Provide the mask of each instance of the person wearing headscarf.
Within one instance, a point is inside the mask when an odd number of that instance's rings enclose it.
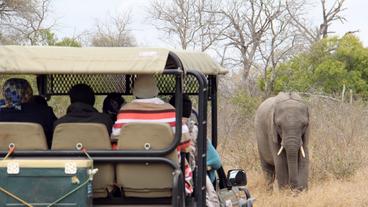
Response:
[[[125,101],[123,97],[118,93],[111,93],[107,95],[103,102],[103,107],[102,109],[103,113],[108,114],[113,121],[114,122],[116,121],[117,117],[117,115],[122,105],[125,104]]]
[[[5,107],[5,100],[4,99],[0,99],[0,108]]]
[[[43,128],[47,139],[47,143],[50,148],[52,140],[53,123],[56,117],[45,107],[41,105],[36,104],[31,101],[33,96],[33,91],[28,81],[24,79],[18,78],[11,78],[4,83],[2,93],[3,93],[4,101],[0,108],[0,122],[27,122],[36,123],[40,124]]]
[[[105,125],[110,135],[113,123],[110,117],[106,114],[98,112],[94,107],[95,101],[95,95],[93,89],[89,86],[85,84],[77,84],[72,87],[69,91],[69,95],[71,104],[67,109],[66,115],[60,118],[55,122],[54,126],[55,128],[58,124],[65,123],[100,123]]]
[[[8,108],[13,108],[17,110],[21,110],[22,104],[23,103],[27,103],[32,98],[33,94],[32,88],[31,87],[27,80],[18,78],[14,78],[7,80],[4,84],[3,89],[3,93],[5,104],[3,107]]]

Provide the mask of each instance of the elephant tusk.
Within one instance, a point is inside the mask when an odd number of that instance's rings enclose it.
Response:
[[[283,146],[281,146],[277,154],[279,156],[281,153],[283,149]]]
[[[305,154],[303,146],[301,146],[300,151],[301,149],[301,153],[304,159],[306,157]]]

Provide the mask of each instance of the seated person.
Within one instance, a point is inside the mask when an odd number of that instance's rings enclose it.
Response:
[[[59,124],[64,123],[100,123],[105,125],[110,135],[113,123],[111,119],[108,115],[103,113],[99,113],[93,106],[95,102],[95,97],[94,92],[92,88],[85,84],[77,84],[72,87],[69,92],[70,99],[71,105],[67,109],[66,115],[57,120],[54,125],[55,127]]]
[[[35,95],[31,98],[30,102],[32,103],[46,108],[46,110],[48,110],[50,115],[51,115],[53,120],[56,120],[57,118],[55,114],[54,113],[53,108],[49,106],[46,100],[43,96],[39,95]]]
[[[120,109],[125,102],[124,98],[118,93],[109,93],[104,100],[103,105],[102,112],[109,115],[113,122],[115,122],[117,118],[117,115]]]
[[[146,121],[148,122],[152,120],[159,123],[168,123],[174,130],[176,125],[175,118],[175,108],[169,104],[157,97],[159,91],[156,84],[154,77],[151,75],[139,75],[134,83],[133,91],[133,95],[136,99],[122,106],[117,116],[117,119],[113,127],[112,134],[113,137],[117,138],[120,134],[121,127],[129,123],[136,122],[142,122]]]
[[[175,108],[169,104],[157,97],[159,92],[155,79],[152,75],[139,75],[135,81],[133,89],[133,95],[137,98],[130,103],[125,104],[121,109],[117,117],[117,119],[113,127],[112,135],[112,139],[117,139],[120,134],[122,127],[127,124],[137,122],[150,122],[154,121],[156,123],[168,123],[175,131],[176,121],[176,117]],[[192,173],[189,166],[185,168],[185,180],[188,181],[185,185],[187,194],[191,194],[193,190],[190,184],[189,180],[192,180]],[[182,143],[186,142],[182,140]],[[185,138],[184,134],[182,137]]]
[[[221,168],[222,165],[219,154],[218,153],[214,146],[212,145],[211,141],[207,140],[207,161],[208,175],[212,183],[214,183],[216,178],[216,171]]]
[[[182,141],[180,146],[179,146],[181,151],[185,152],[189,152],[190,150],[191,144],[191,140],[192,140],[189,128],[189,117],[191,116],[192,104],[192,103],[187,94],[183,94],[183,101],[182,105],[183,109],[182,110]],[[173,95],[169,101],[169,102],[174,108],[175,106],[175,100],[176,102],[175,95],[174,96]]]
[[[206,205],[209,207],[215,207],[220,205],[218,197],[213,185],[215,181],[216,175],[216,171],[221,167],[221,163],[220,158],[218,153],[209,140],[207,140],[207,158],[208,176],[206,176]],[[185,127],[189,130],[189,134],[191,141],[190,143],[191,145],[189,149],[189,164],[192,169],[196,168],[195,167],[196,146],[198,129],[196,125],[189,123],[192,112],[192,103],[188,95],[183,94],[183,105],[182,103],[183,109],[183,128]],[[171,105],[175,106],[175,95],[168,101]]]
[[[49,107],[46,100],[43,96],[39,95],[34,95],[30,100],[30,102],[40,105],[47,107]]]
[[[50,148],[52,139],[52,134],[53,124],[55,120],[53,113],[52,113],[44,107],[31,102],[33,95],[33,91],[30,85],[27,80],[18,78],[11,78],[5,82],[3,87],[4,105],[1,106],[0,111],[0,122],[25,122],[38,123],[43,127],[47,140],[48,147]]]

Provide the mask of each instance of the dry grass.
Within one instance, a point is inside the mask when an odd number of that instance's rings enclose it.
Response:
[[[368,160],[368,116],[364,104],[354,103],[353,105],[338,103],[321,99],[312,98],[308,100],[311,111],[311,134],[309,147],[311,156],[309,186],[309,191],[298,194],[297,196],[289,191],[285,191],[279,192],[276,190],[272,192],[267,192],[265,182],[260,167],[254,132],[253,117],[246,118],[238,117],[236,107],[227,102],[223,102],[223,109],[218,116],[226,118],[221,122],[229,122],[232,124],[222,125],[222,128],[226,127],[232,129],[221,129],[219,149],[223,157],[224,168],[239,167],[246,169],[248,175],[249,189],[256,199],[256,206],[294,207],[313,206],[319,207],[340,206],[368,206],[368,198],[366,194],[368,191]]]
[[[357,207],[364,207],[368,206],[368,198],[366,194],[368,191],[368,182],[366,179],[368,175],[368,168],[364,168],[356,172],[354,176],[347,180],[336,180],[338,179],[320,182],[312,182],[309,190],[296,196],[289,191],[277,192],[279,191],[269,192],[265,191],[263,177],[258,174],[256,174],[252,171],[249,172],[249,187],[253,195],[256,199],[255,206],[268,207],[270,206],[275,207],[340,207],[352,206]]]

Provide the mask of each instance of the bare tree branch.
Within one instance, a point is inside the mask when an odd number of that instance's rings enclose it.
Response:
[[[220,4],[220,0],[169,0],[171,1],[163,0],[155,0],[151,5],[150,16],[153,21],[156,28],[166,34],[166,38],[177,41],[182,49],[189,49],[204,51],[208,50],[212,46],[223,38],[222,34],[226,28],[221,27],[222,23],[222,20],[220,16],[216,11],[218,10]]]
[[[130,13],[125,14],[120,14],[116,16],[110,16],[107,20],[107,22],[96,22],[95,26],[95,30],[91,32],[91,41],[90,41],[93,46],[100,47],[127,47],[136,45],[135,40],[131,33],[129,29],[130,21]]]
[[[276,7],[269,9],[266,7],[272,7],[278,3],[272,0],[260,0],[240,1],[232,0],[225,9],[222,9],[221,12],[225,17],[228,27],[224,33],[224,35],[233,47],[238,50],[239,55],[238,64],[242,69],[244,73],[244,80],[248,77],[252,67],[256,67],[255,61],[256,62],[259,46],[265,41],[265,37],[271,23],[274,19],[278,18],[281,13]]]
[[[47,23],[46,20],[50,11],[50,4],[51,0],[31,0],[27,1],[23,0],[15,1],[7,0],[0,1],[0,8],[5,5],[13,10],[3,10],[3,12],[0,11],[0,33],[1,33],[11,39],[18,44],[26,44],[35,45],[44,43],[43,35],[44,31],[49,30],[54,26],[55,22],[49,20]]]
[[[293,20],[293,24],[299,28],[299,32],[305,36],[311,44],[321,39],[327,37],[329,33],[333,33],[329,29],[330,25],[336,21],[340,21],[342,24],[346,21],[345,17],[341,13],[347,9],[344,6],[345,0],[334,0],[329,10],[328,8],[326,0],[320,0],[322,11],[321,15],[322,17],[322,23],[318,27],[314,27],[307,24],[304,18],[304,14],[300,12],[306,10],[307,0],[295,1],[287,0],[286,3],[289,14]]]
[[[346,21],[346,19],[340,14],[347,9],[343,7],[345,0],[335,0],[330,9],[327,12],[326,4],[326,0],[321,0],[322,7],[323,21],[321,25],[320,24],[319,34],[322,35],[323,39],[324,37],[325,39],[330,32],[328,29],[331,24],[335,21],[339,21],[342,23]]]

